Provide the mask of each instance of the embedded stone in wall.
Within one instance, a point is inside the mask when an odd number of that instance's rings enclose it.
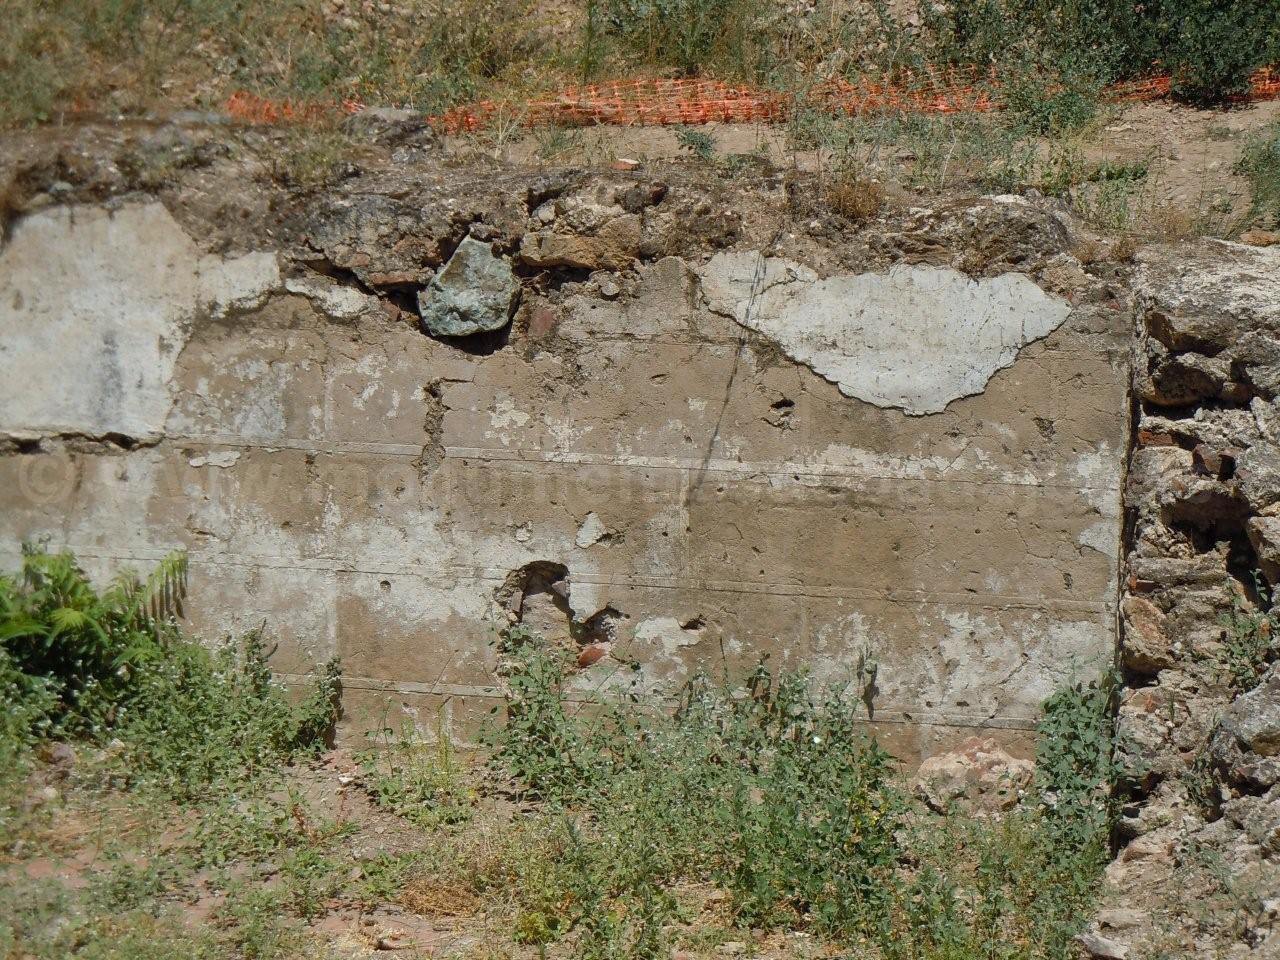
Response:
[[[431,335],[454,337],[499,330],[509,322],[519,291],[519,284],[507,262],[493,253],[489,244],[468,237],[464,239],[448,263],[419,296],[419,305],[423,326]]]
[[[941,412],[951,401],[981,393],[996,372],[1012,364],[1022,348],[1056,330],[1072,310],[1067,302],[1047,294],[1025,275],[1012,273],[979,280],[946,268],[900,265],[885,272],[819,279],[812,270],[753,252],[716,254],[702,273],[703,290],[711,308],[772,339],[791,357],[837,385],[843,394],[883,407],[896,407],[914,416]]]

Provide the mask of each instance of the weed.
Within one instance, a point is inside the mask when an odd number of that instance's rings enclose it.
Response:
[[[808,930],[847,944],[873,944],[885,956],[1019,957],[1013,944],[1035,944],[1031,957],[1066,957],[1106,859],[1109,830],[1112,734],[1107,684],[1069,687],[1049,701],[1041,729],[1040,780],[1033,800],[999,823],[919,821],[893,781],[891,760],[861,730],[864,706],[856,695],[813,696],[803,676],[774,677],[761,664],[741,693],[700,678],[686,687],[673,714],[646,704],[598,705],[589,715],[564,709],[562,659],[525,636],[514,654],[511,728],[492,734],[496,762],[539,796],[552,801],[514,859],[514,888],[522,892],[513,919],[516,940],[536,946],[571,937],[578,957],[663,956],[681,911],[672,891],[679,882],[711,883],[728,892],[732,921],[743,926]],[[903,859],[908,848],[919,866],[908,870]]]
[[[99,910],[105,913],[154,908],[154,904],[169,888],[172,870],[166,869],[163,864],[154,862],[141,865],[126,861],[116,863],[111,869],[96,876],[89,892],[89,898]]]
[[[1231,610],[1218,619],[1224,630],[1223,643],[1215,658],[1219,668],[1236,694],[1250,691],[1261,682],[1275,656],[1276,622],[1270,611],[1270,592],[1264,587],[1261,577],[1255,573],[1254,589],[1259,599],[1259,605],[1250,604],[1239,592],[1231,592]]]
[[[286,132],[279,151],[272,156],[272,175],[282,184],[304,190],[314,190],[334,183],[356,171],[355,161],[358,155],[358,149],[353,138],[338,129],[322,125],[294,127]]]
[[[707,131],[695,127],[679,126],[674,129],[677,144],[680,148],[703,162],[710,163],[715,159],[717,143],[715,137]]]
[[[237,955],[245,960],[285,960],[304,955],[313,955],[311,945],[304,940],[296,928],[283,919],[281,905],[276,895],[270,891],[236,886],[231,889],[218,918],[228,927],[227,938]]]
[[[359,879],[348,892],[360,903],[370,906],[398,899],[409,880],[424,867],[424,855],[416,851],[393,853],[381,852],[361,865]]]
[[[306,847],[290,854],[282,863],[280,872],[285,894],[285,902],[293,913],[303,919],[312,919],[323,913],[329,900],[337,894],[346,879],[345,870],[333,857],[314,847]]]
[[[118,732],[126,747],[121,760],[133,777],[160,786],[176,795],[199,796],[204,784],[227,779],[243,779],[322,746],[337,713],[338,669],[335,661],[324,666],[310,695],[297,706],[291,705],[282,688],[273,680],[268,663],[269,653],[259,631],[251,631],[238,645],[227,641],[214,653],[189,642],[174,642],[167,656],[140,677],[134,702],[118,716]]]
[[[728,76],[756,79],[765,74],[768,41],[761,29],[760,17],[764,9],[758,0],[608,0],[606,21],[610,34],[626,49],[648,63],[669,63],[682,73],[691,76],[715,70]]]
[[[537,145],[538,157],[545,162],[554,162],[563,159],[566,155],[583,150],[584,138],[581,130],[558,127],[537,127],[531,132]]]
[[[828,199],[832,210],[853,223],[859,223],[875,217],[883,207],[885,202],[885,189],[878,182],[845,175],[827,187]]]
[[[365,774],[365,788],[376,803],[425,828],[463,822],[469,818],[478,797],[467,783],[453,746],[441,723],[435,743],[425,742],[411,725],[403,726],[399,732],[385,726],[370,736],[375,746],[359,758]]]
[[[1280,123],[1276,123],[1248,140],[1235,167],[1235,172],[1246,177],[1250,184],[1252,201],[1250,214],[1252,218],[1268,226],[1280,226]]]

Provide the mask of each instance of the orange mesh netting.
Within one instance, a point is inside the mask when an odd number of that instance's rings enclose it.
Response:
[[[567,87],[554,96],[523,101],[483,100],[424,118],[435,130],[453,134],[479,130],[501,120],[530,127],[699,125],[709,123],[767,123],[787,120],[796,101],[794,95],[712,80],[648,79]],[[805,94],[804,102],[812,108],[849,116],[881,112],[939,113],[984,112],[1000,109],[998,82],[974,70],[909,75],[898,81],[852,83],[838,79],[825,81]],[[273,100],[240,91],[227,100],[226,111],[232,118],[251,123],[276,123],[309,120],[342,113],[357,113],[364,107],[352,98],[339,103]],[[1114,102],[1144,102],[1168,97],[1172,80],[1166,75],[1109,87],[1106,98]],[[1249,93],[1238,99],[1259,100],[1280,98],[1280,66],[1259,70],[1252,76]]]
[[[303,101],[290,98],[273,100],[243,91],[232,94],[225,103],[224,110],[233,119],[252,124],[273,124],[322,119],[336,113],[356,114],[364,108],[358,100],[350,99],[337,103],[318,101]]]

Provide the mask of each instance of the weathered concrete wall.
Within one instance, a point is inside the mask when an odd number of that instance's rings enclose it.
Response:
[[[813,245],[778,243],[766,256],[744,238],[731,251],[645,256],[649,212],[608,217],[581,236],[531,199],[524,242],[501,238],[525,285],[511,334],[481,343],[432,339],[357,272],[404,253],[406,240],[366,225],[353,241],[329,242],[324,272],[284,248],[229,258],[201,252],[158,202],[39,211],[18,222],[0,256],[0,431],[12,439],[0,463],[0,541],[10,560],[22,539],[46,535],[102,569],[190,549],[196,621],[211,637],[267,621],[281,641],[277,669],[295,675],[335,652],[343,657],[348,713],[358,723],[393,703],[465,737],[495,703],[494,636],[512,618],[606,655],[578,675],[582,688],[669,689],[698,668],[745,670],[766,653],[775,667],[808,667],[819,680],[858,685],[887,744],[907,755],[926,754],[982,729],[1017,743],[1056,684],[1109,662],[1114,648],[1130,314],[1121,297],[1058,248],[1022,268],[986,264],[962,273],[935,257],[892,252],[853,272],[815,255]],[[1031,217],[1023,202],[1001,199],[956,214],[935,232],[988,219]],[[430,238],[437,264],[458,244]],[[565,269],[552,284],[531,271]]]

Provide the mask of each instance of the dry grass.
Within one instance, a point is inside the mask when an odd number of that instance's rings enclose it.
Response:
[[[828,186],[827,195],[831,209],[851,222],[858,223],[874,218],[884,207],[886,200],[886,190],[879,182],[850,176],[840,179]]]
[[[404,0],[380,12],[374,4],[335,5],[328,0],[248,4],[227,0],[188,0],[179,4],[156,4],[141,0],[49,0],[43,3],[13,4],[0,23],[0,80],[7,94],[0,98],[0,127],[58,119],[61,114],[82,110],[132,112],[183,107],[214,108],[238,88],[280,98],[336,101],[351,98],[432,112],[487,93],[494,87],[517,88],[553,68],[529,0]]]
[[[473,891],[457,884],[441,880],[437,877],[422,876],[410,881],[400,893],[399,900],[402,905],[417,914],[424,916],[470,917],[475,915],[480,907],[480,900]]]

